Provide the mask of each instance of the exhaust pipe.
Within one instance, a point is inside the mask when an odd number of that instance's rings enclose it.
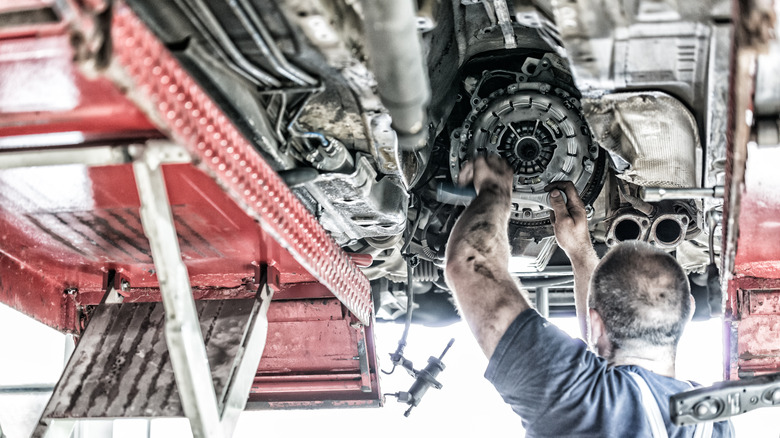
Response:
[[[664,214],[657,217],[653,222],[650,231],[648,242],[664,250],[670,250],[674,249],[681,244],[684,240],[689,221],[688,217],[684,215],[674,214]]]
[[[362,0],[362,4],[365,18],[365,31],[372,69],[376,77],[380,98],[392,118],[392,128],[397,132],[399,145],[402,150],[415,151],[424,147],[427,139],[427,108],[430,98],[430,88],[417,27],[416,4],[415,0]]]
[[[606,242],[608,246],[614,246],[621,242],[633,240],[647,240],[648,234],[650,227],[650,219],[644,215],[628,212],[615,217],[611,223],[607,232]]]

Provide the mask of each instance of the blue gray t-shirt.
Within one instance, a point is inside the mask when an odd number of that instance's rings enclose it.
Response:
[[[588,350],[583,340],[573,339],[541,316],[531,308],[518,316],[502,337],[489,363],[485,376],[496,388],[503,398],[523,420],[528,437],[651,437],[650,424],[641,403],[641,394],[637,385],[628,374],[629,370],[638,374],[647,381],[666,421],[669,438],[693,437],[694,426],[677,427],[669,422],[668,404],[669,396],[691,388],[688,383],[656,374],[637,366],[624,366],[610,367],[606,360]],[[732,437],[734,432],[729,421],[714,424],[713,437]]]

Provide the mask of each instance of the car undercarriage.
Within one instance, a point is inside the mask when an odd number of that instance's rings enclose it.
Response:
[[[691,275],[703,318],[718,310],[719,292],[705,287],[719,254],[725,136],[729,35],[727,2],[617,2],[469,1],[376,2],[372,1],[174,1],[165,5],[137,0],[128,2],[186,68],[227,111],[339,245],[354,254],[369,254],[373,263],[362,271],[371,280],[377,318],[394,321],[405,314],[409,279],[413,278],[418,323],[443,324],[458,319],[442,272],[446,242],[456,219],[473,194],[455,184],[463,163],[479,154],[499,154],[515,170],[510,237],[512,252],[511,267],[534,297],[541,290],[553,313],[572,313],[573,305],[571,268],[554,241],[545,186],[554,181],[571,180],[586,203],[594,242],[601,251],[623,240],[643,240],[673,253]]]

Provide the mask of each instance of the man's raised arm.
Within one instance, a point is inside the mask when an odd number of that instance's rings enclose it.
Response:
[[[446,257],[446,278],[456,297],[462,314],[486,356],[491,357],[499,341],[509,326],[522,311],[529,309],[530,305],[521,293],[518,285],[508,272],[508,261],[510,253],[507,228],[510,214],[512,187],[512,171],[502,158],[494,154],[487,157],[480,157],[463,167],[459,183],[465,185],[473,182],[477,195],[458,220],[449,238]]]
[[[588,300],[591,276],[599,262],[598,257],[592,245],[588,229],[587,216],[584,205],[573,184],[567,180],[550,184],[545,189],[550,191],[553,213],[551,217],[558,245],[565,251],[571,262],[574,275],[575,306],[582,336],[586,343],[590,343],[590,324]],[[561,195],[561,190],[566,194],[566,201]]]

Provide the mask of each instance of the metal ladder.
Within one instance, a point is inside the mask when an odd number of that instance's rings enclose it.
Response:
[[[162,163],[182,160],[181,151],[172,156],[169,148],[149,144],[136,155],[133,166],[140,199],[143,228],[150,243],[163,303],[122,303],[119,295],[110,287],[103,302],[95,310],[42,415],[33,437],[68,438],[79,420],[162,417],[188,417],[195,438],[231,437],[240,413],[244,410],[252,383],[264,349],[268,325],[266,315],[273,294],[263,278],[259,279],[260,286],[255,298],[204,301],[194,302],[186,268],[182,260],[161,167]]]

